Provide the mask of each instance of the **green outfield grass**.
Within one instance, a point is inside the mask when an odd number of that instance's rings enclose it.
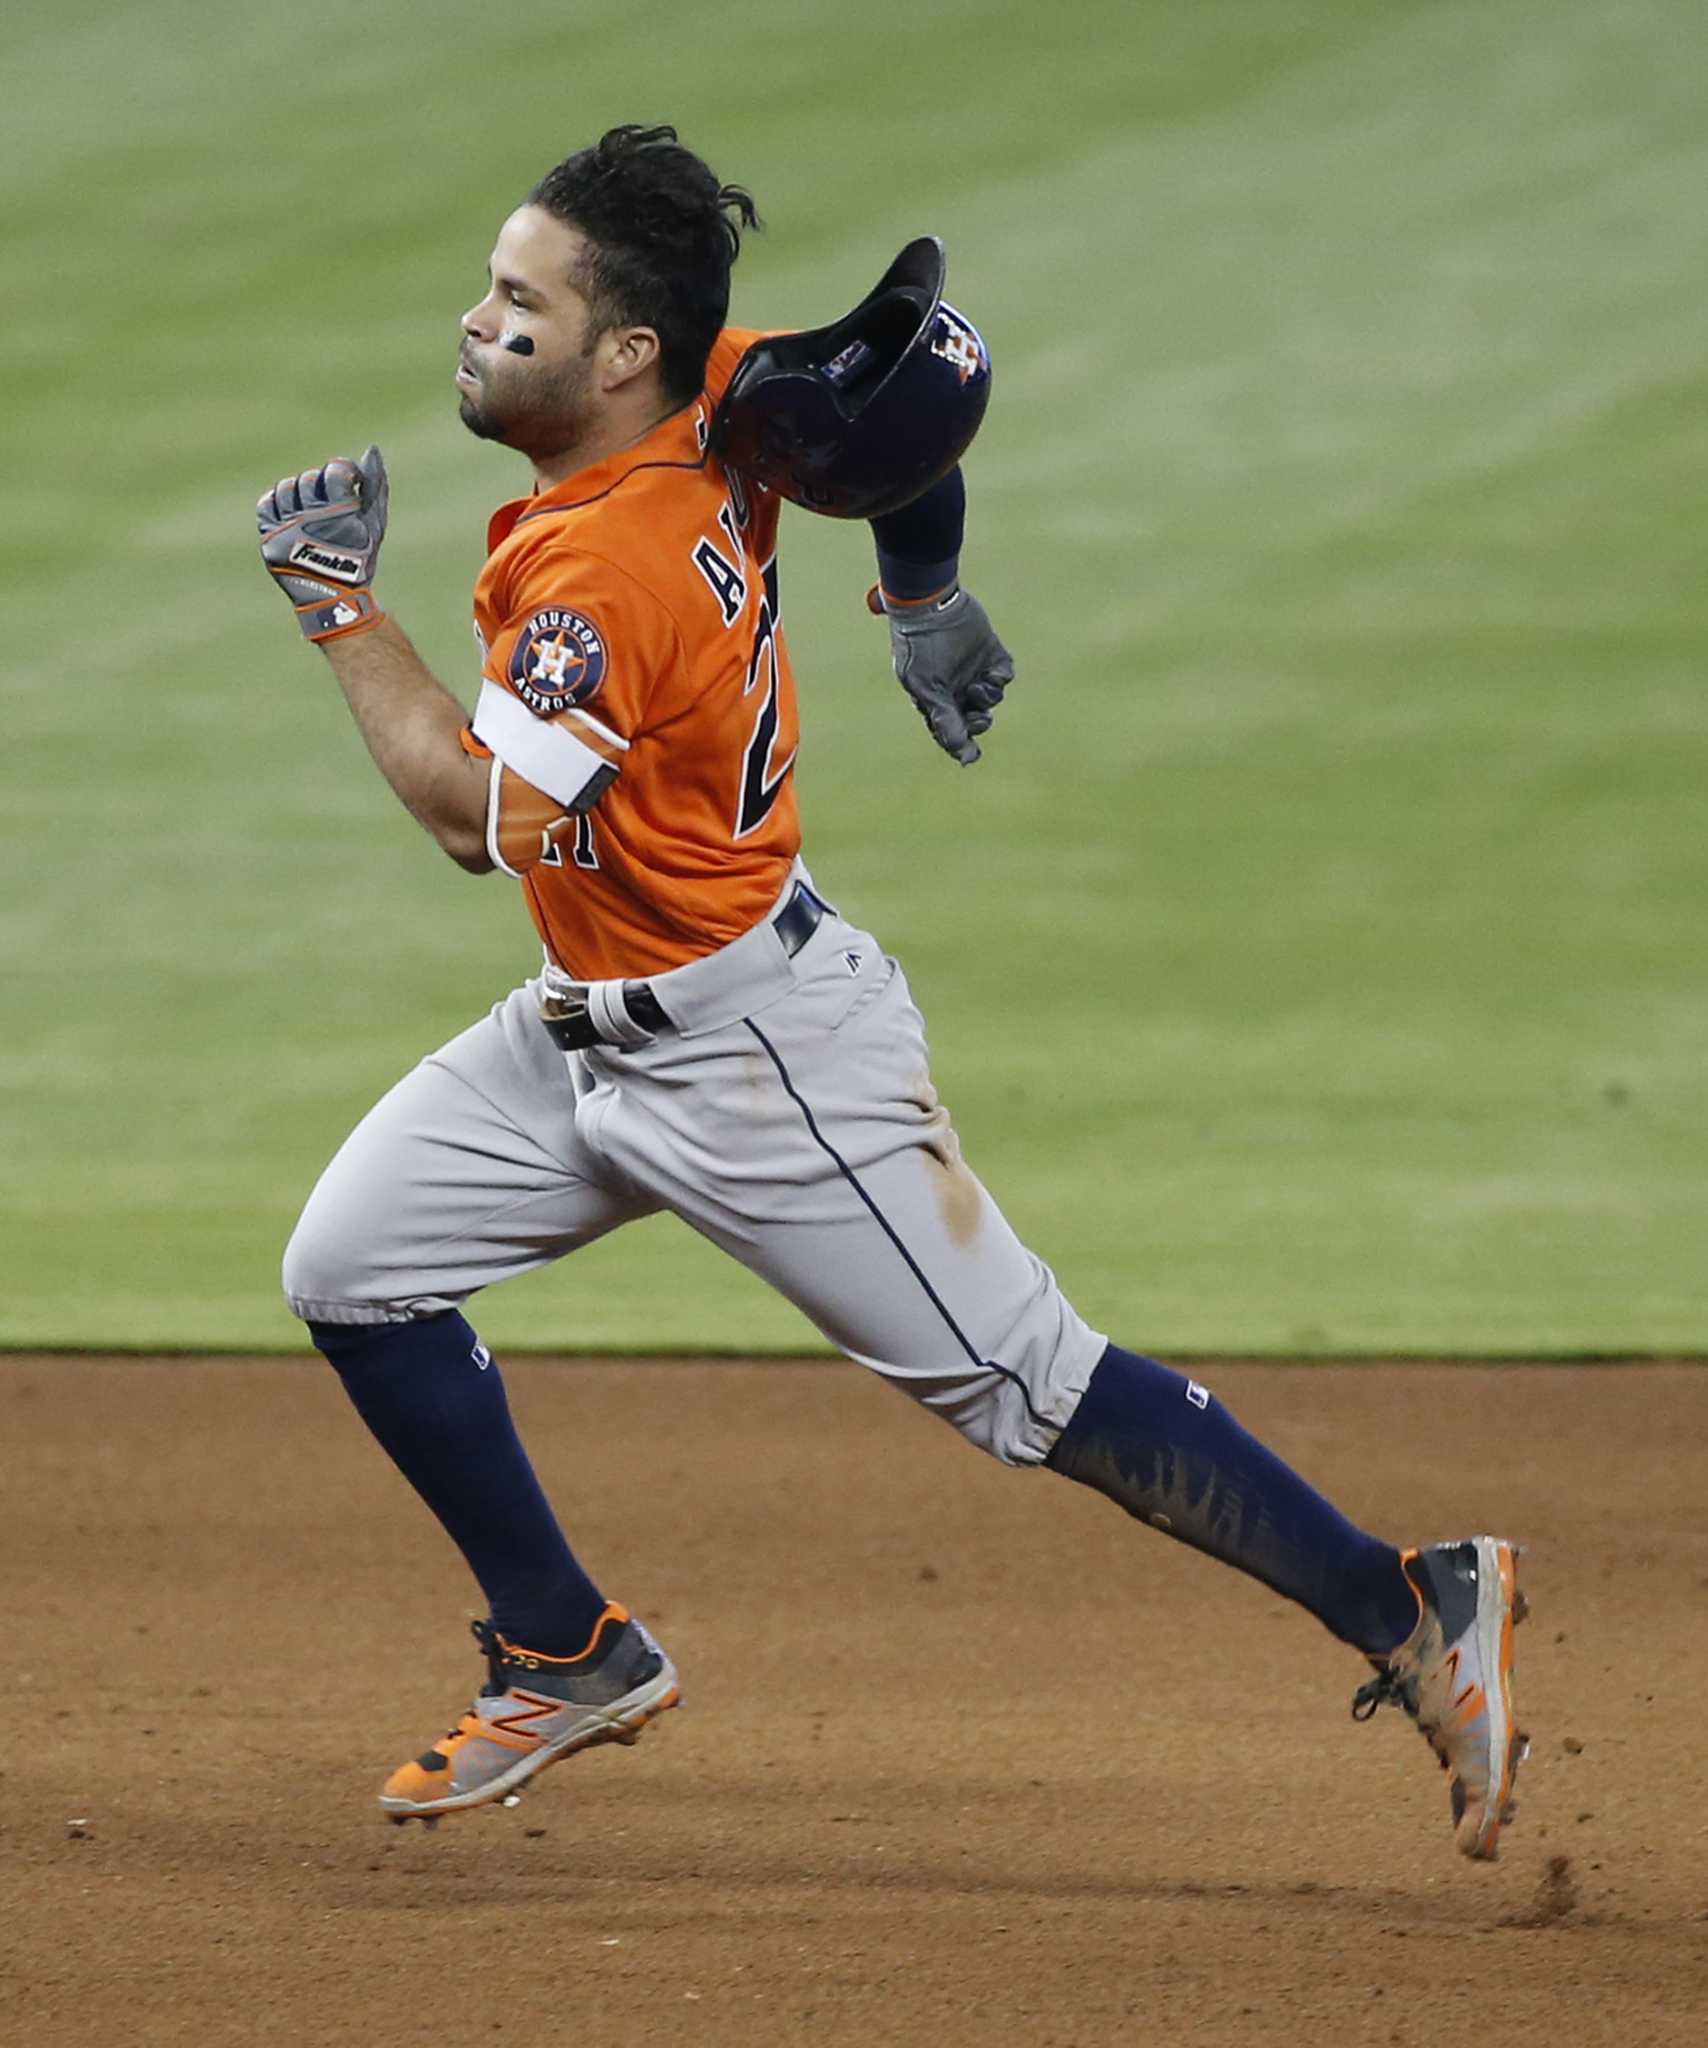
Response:
[[[395,478],[385,595],[447,680],[473,695],[468,598],[490,505],[520,486],[514,462],[456,425],[453,344],[498,221],[543,166],[617,119],[673,119],[723,174],[751,184],[771,225],[738,267],[736,318],[814,323],[850,304],[908,235],[936,229],[998,365],[993,413],[967,467],[973,505],[964,570],[1016,650],[1022,677],[980,767],[955,771],[888,679],[883,630],[863,616],[865,534],[792,516],[782,586],[803,701],[806,850],[823,888],[905,960],[970,1158],[1091,1319],[1148,1349],[1285,1353],[1699,1351],[1705,1347],[1708,658],[1708,20],[1696,0],[1160,4],[700,7],[664,0],[631,17],[572,4],[242,7],[72,3],[10,24],[0,200],[15,316],[1,331],[6,722],[0,1038],[0,1343],[297,1346],[275,1285],[281,1242],[320,1165],[375,1094],[529,970],[534,945],[512,884],[457,873],[396,807],[254,558],[250,505],[274,476],[378,438]],[[502,1346],[799,1349],[812,1333],[750,1278],[661,1221],[483,1302],[482,1331]]]

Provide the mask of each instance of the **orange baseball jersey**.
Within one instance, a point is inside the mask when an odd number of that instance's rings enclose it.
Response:
[[[713,407],[753,333],[726,328],[713,348],[704,393],[637,442],[545,492],[502,506],[489,525],[489,557],[474,592],[484,680],[464,746],[491,761],[487,849],[497,865],[518,876],[549,956],[579,980],[640,976],[677,966],[728,943],[757,922],[778,898],[801,842],[792,773],[799,738],[794,687],[778,614],[776,552],[779,500],[724,469],[705,449]]]

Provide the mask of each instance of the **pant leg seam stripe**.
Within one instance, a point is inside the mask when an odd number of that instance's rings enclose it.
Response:
[[[1035,1409],[1026,1386],[1015,1372],[995,1361],[982,1358],[959,1325],[892,1224],[849,1165],[823,1135],[809,1105],[796,1088],[777,1049],[750,1017],[742,1020],[762,1046],[776,1070],[786,1093],[799,1109],[815,1144],[828,1156],[894,1247],[968,1358],[982,1369],[994,1372],[1014,1385],[1033,1421],[1043,1428],[1054,1427]]]

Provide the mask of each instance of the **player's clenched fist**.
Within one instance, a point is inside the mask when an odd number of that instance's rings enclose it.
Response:
[[[947,593],[915,604],[889,599],[875,588],[869,595],[869,608],[888,617],[895,675],[922,714],[937,744],[964,766],[980,759],[978,736],[989,729],[1007,684],[1014,679],[1014,663],[977,599],[958,586]]]
[[[383,617],[370,589],[386,527],[390,486],[378,447],[370,445],[358,464],[342,457],[281,481],[258,501],[257,516],[264,564],[295,607],[302,630],[310,640],[322,643],[368,629]]]

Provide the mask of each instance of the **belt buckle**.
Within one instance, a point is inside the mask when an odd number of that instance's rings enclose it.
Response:
[[[577,993],[575,985],[566,981],[559,982],[547,981],[542,985],[539,998],[539,1015],[550,1036],[564,1050],[584,1049],[598,1042],[585,996]]]
[[[542,989],[539,1004],[540,1016],[548,1023],[569,1022],[585,1018],[589,1013],[586,1001],[566,990]]]

